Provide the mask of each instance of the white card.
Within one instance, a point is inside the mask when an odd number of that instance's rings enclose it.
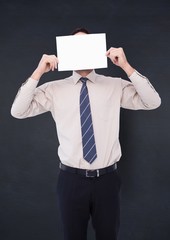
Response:
[[[65,36],[60,36],[56,37],[57,51],[57,56],[59,60],[58,69],[58,71],[65,71],[94,69],[103,68],[107,68],[107,59],[106,54],[105,56],[107,50],[106,47],[106,34],[104,33],[99,33],[97,34],[89,34]]]

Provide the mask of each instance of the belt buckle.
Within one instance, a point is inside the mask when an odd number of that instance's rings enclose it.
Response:
[[[99,175],[99,170],[86,170],[86,177],[88,177],[92,178],[97,176],[98,178],[100,174]],[[96,173],[97,171],[97,175]],[[93,174],[90,174],[91,173]],[[94,173],[95,173],[95,174],[94,175]]]

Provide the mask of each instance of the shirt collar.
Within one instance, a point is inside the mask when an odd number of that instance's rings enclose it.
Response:
[[[91,82],[95,83],[96,81],[96,74],[95,70],[91,70],[93,71],[91,72],[86,76]],[[72,75],[74,84],[77,84],[80,79],[82,76],[75,71],[74,70]]]

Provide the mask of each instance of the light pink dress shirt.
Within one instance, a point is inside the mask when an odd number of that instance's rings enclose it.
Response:
[[[161,100],[158,94],[150,83],[148,79],[140,74],[136,71],[128,78],[132,81],[127,81],[120,78],[109,77],[97,74],[94,70],[87,76],[89,80],[87,83],[91,107],[93,124],[97,151],[97,158],[91,165],[83,159],[82,143],[81,136],[79,103],[80,91],[82,84],[79,80],[81,76],[77,73],[73,71],[73,75],[65,79],[49,82],[37,87],[38,81],[30,78],[28,80],[20,89],[16,97],[11,110],[11,114],[15,117],[20,119],[34,116],[50,111],[55,122],[59,141],[58,154],[62,163],[69,166],[85,169],[96,169],[103,168],[119,161],[121,156],[121,149],[119,141],[119,126],[120,108],[123,108],[136,110],[140,109],[149,110],[157,108],[161,104]]]

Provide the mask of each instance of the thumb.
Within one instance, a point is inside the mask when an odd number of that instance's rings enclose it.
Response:
[[[110,50],[107,50],[105,54],[107,57],[110,55]]]

